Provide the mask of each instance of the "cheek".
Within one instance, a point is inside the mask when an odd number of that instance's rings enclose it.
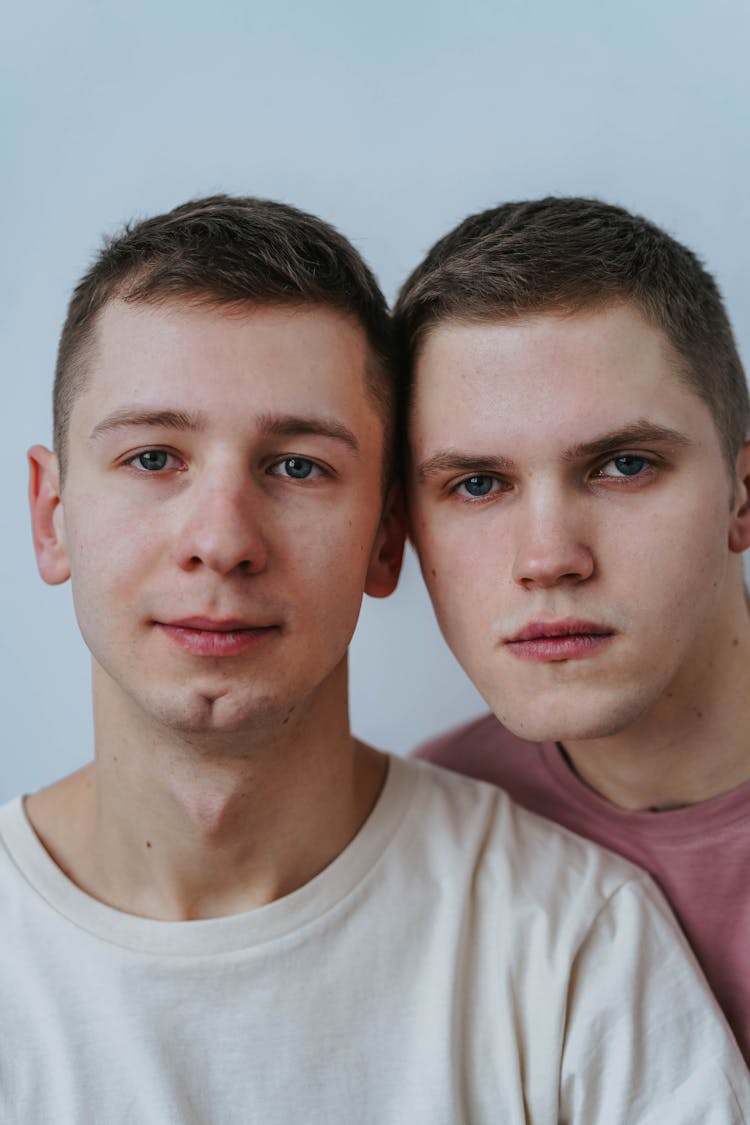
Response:
[[[683,504],[667,509],[666,513],[654,513],[628,536],[631,553],[635,547],[640,557],[640,572],[664,587],[676,582],[675,597],[682,593],[691,598],[694,594],[693,587],[707,589],[707,579],[714,571],[717,575],[725,569],[727,552],[729,512],[711,497],[703,503]],[[625,558],[628,552],[621,529],[620,542]]]
[[[440,534],[437,528],[419,515],[417,511],[412,510],[410,532],[411,540],[417,554],[422,574],[430,596],[433,600],[440,596],[443,579],[446,571],[453,571],[453,554],[452,545],[449,538]]]
[[[648,514],[641,513],[637,522],[632,524],[625,520],[613,522],[599,540],[601,590],[611,606],[660,660],[670,663],[685,646],[695,645],[696,637],[716,619],[725,582],[727,563],[727,544],[728,513],[710,498],[694,505],[684,500]]]
[[[82,503],[73,523],[76,532],[68,538],[74,596],[78,595],[78,601],[87,599],[89,591],[103,598],[108,590],[125,592],[133,587],[164,552],[163,535],[143,521],[107,509],[101,498],[91,497],[88,505]],[[117,605],[113,604],[109,608],[116,612]]]
[[[493,617],[501,581],[500,559],[493,560],[492,548],[474,535],[470,538],[461,527],[453,524],[449,527],[434,521],[415,521],[413,539],[418,554],[423,577],[441,627],[449,642],[465,633],[475,636]]]
[[[698,623],[704,618],[712,617],[718,606],[724,586],[727,567],[727,551],[718,537],[702,534],[697,527],[693,537],[686,537],[680,551],[680,544],[676,545],[670,569],[665,567],[661,584],[666,603],[672,602],[675,630],[680,630],[693,623]]]
[[[339,519],[322,522],[301,521],[292,529],[286,526],[269,534],[270,551],[268,581],[290,585],[289,593],[293,600],[319,605],[323,613],[323,602],[329,607],[362,594],[376,533],[372,519],[363,520],[361,513],[351,513]]]

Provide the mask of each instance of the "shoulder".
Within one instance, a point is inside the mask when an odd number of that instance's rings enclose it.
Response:
[[[493,714],[489,713],[442,733],[417,747],[414,756],[451,770],[507,788],[526,804],[521,795],[525,787],[536,784],[538,775],[546,776],[544,753],[552,744],[531,742],[513,734],[498,721]]]
[[[495,748],[524,742],[505,729],[492,713],[487,713],[447,729],[418,745],[414,752],[414,757],[439,763],[445,756],[451,754],[457,748],[490,747]]]
[[[439,863],[445,877],[471,878],[477,896],[515,905],[522,904],[562,923],[565,913],[577,904],[581,917],[588,918],[623,887],[649,883],[648,877],[632,864],[593,843],[519,806],[507,792],[490,783],[440,769],[431,762],[408,760],[399,762],[400,770],[418,773],[411,829],[418,837],[415,847],[429,849],[423,858],[425,864]]]
[[[22,797],[17,797],[0,807],[0,913],[8,921],[11,904],[29,893],[29,869],[34,867],[35,854],[39,846],[25,816]]]
[[[0,806],[0,856],[3,862],[7,862],[11,857],[19,839],[23,837],[23,832],[26,821],[23,805],[23,798],[19,796]]]

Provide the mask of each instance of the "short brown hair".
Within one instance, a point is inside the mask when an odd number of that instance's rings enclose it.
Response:
[[[447,321],[484,322],[549,312],[564,314],[624,300],[636,306],[650,323],[663,331],[680,360],[679,375],[706,403],[714,419],[730,470],[750,427],[750,402],[742,365],[718,286],[696,255],[646,219],[597,200],[573,197],[548,197],[540,200],[507,203],[471,216],[436,243],[402,288],[394,311],[407,384],[422,341],[432,328]]]
[[[127,225],[115,238],[109,238],[74,291],[60,338],[54,386],[54,445],[64,474],[68,425],[73,404],[84,387],[99,313],[114,298],[136,303],[157,303],[179,298],[220,305],[315,305],[333,308],[354,317],[364,330],[373,355],[367,371],[368,388],[385,423],[384,465],[388,477],[392,470],[395,397],[392,330],[386,302],[374,277],[354,247],[331,225],[291,206],[258,198],[217,195],[187,202],[162,215]]]

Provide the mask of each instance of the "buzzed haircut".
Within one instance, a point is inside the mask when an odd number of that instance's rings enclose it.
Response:
[[[155,305],[184,300],[199,305],[242,308],[274,305],[327,307],[353,317],[364,330],[371,352],[366,372],[367,388],[385,425],[384,477],[389,479],[393,468],[395,395],[392,328],[386,301],[371,271],[349,241],[331,225],[289,205],[251,197],[237,197],[221,194],[189,201],[164,214],[126,225],[118,235],[107,240],[72,295],[59,344],[54,387],[54,443],[63,477],[66,468],[69,421],[73,405],[87,383],[95,358],[97,321],[102,308],[113,300]]]
[[[731,473],[736,456],[750,429],[750,399],[742,365],[718,285],[695,254],[652,223],[619,207],[585,197],[549,197],[538,200],[506,203],[471,216],[435,244],[402,287],[394,310],[401,355],[406,398],[421,343],[434,328],[447,322],[470,323],[495,322],[539,314],[569,315],[623,301],[635,306],[650,324],[662,330],[677,356],[676,374],[704,400],[714,419]]]

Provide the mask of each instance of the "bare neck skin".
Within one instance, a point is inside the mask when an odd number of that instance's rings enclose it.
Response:
[[[330,679],[325,695],[300,706],[285,725],[275,720],[239,735],[185,735],[156,726],[117,692],[104,671],[94,665],[96,759],[90,766],[26,800],[28,817],[51,857],[80,888],[102,902],[129,913],[162,920],[190,920],[228,915],[261,906],[296,890],[322,871],[352,840],[374,806],[385,779],[387,758],[351,738],[346,702],[346,661]]]
[[[662,698],[657,707],[624,731],[602,739],[575,742],[565,740],[564,748],[576,773],[589,786],[617,806],[630,810],[666,810],[707,801],[750,781],[750,612],[739,575],[730,598],[729,627],[718,633],[699,655],[688,678]],[[741,567],[738,556],[732,564]]]

